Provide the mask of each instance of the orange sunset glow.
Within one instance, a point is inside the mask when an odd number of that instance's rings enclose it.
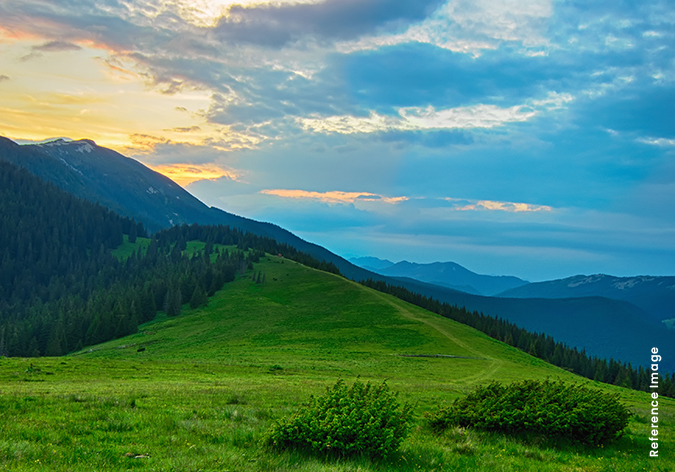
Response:
[[[178,164],[172,165],[149,166],[154,170],[164,175],[180,185],[184,187],[193,182],[198,180],[213,179],[217,179],[223,177],[233,180],[237,180],[239,176],[235,173],[213,165],[197,165]]]

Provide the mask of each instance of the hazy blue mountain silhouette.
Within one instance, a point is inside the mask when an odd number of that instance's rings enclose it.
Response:
[[[528,284],[502,292],[498,296],[516,298],[563,298],[593,296],[599,296],[631,302],[660,320],[675,318],[675,276],[650,276],[618,277],[602,274],[590,275],[592,276],[580,275],[563,279]]]
[[[437,262],[424,264],[402,261],[395,264],[389,264],[385,261],[375,258],[360,258],[356,264],[386,276],[397,277],[405,277],[478,295],[494,295],[507,290],[527,284],[529,282],[513,276],[494,276],[477,274],[454,262]]]

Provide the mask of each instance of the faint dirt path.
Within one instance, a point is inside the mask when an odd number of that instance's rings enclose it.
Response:
[[[352,281],[336,274],[329,274],[353,284],[361,289],[366,290],[386,303],[391,306],[402,316],[412,321],[423,323],[435,330],[452,342],[478,357],[482,358],[490,364],[482,368],[478,368],[475,374],[452,381],[449,383],[465,383],[468,381],[475,383],[493,378],[495,373],[503,366],[504,361],[500,359],[482,352],[453,335],[445,319],[438,315],[422,315],[413,313],[405,307],[406,302],[398,299],[392,300],[384,294],[376,290],[364,286],[354,281]]]
[[[373,294],[394,308],[404,317],[413,321],[423,323],[437,331],[452,342],[478,357],[489,361],[489,365],[472,376],[464,377],[462,381],[470,380],[475,381],[492,378],[496,372],[501,368],[504,363],[501,359],[488,355],[476,349],[472,346],[454,336],[451,331],[450,327],[445,324],[443,318],[438,318],[427,315],[416,314],[411,312],[403,305],[404,301],[393,301],[378,291],[372,290]]]

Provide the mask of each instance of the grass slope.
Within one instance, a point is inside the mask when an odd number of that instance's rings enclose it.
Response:
[[[250,273],[227,285],[210,300],[209,306],[169,319],[161,317],[141,327],[136,335],[90,348],[66,358],[0,359],[0,467],[12,470],[233,470],[368,471],[383,470],[470,471],[605,471],[674,470],[669,454],[675,443],[669,433],[660,437],[661,458],[649,460],[648,395],[603,385],[607,391],[618,392],[637,414],[625,438],[600,450],[567,445],[556,449],[546,444],[456,429],[438,438],[425,429],[422,414],[490,380],[542,379],[547,377],[584,382],[573,375],[491,339],[477,331],[339,277],[271,256],[254,267],[265,274],[265,284],[253,284]],[[358,376],[378,383],[385,379],[402,400],[415,402],[418,420],[399,457],[383,463],[366,459],[332,462],[291,453],[277,454],[261,448],[259,440],[274,419],[288,415],[308,400],[309,394],[320,394],[340,377],[350,382]],[[675,401],[660,402],[660,427],[664,434],[673,423]],[[404,357],[403,355],[455,355],[457,358]]]

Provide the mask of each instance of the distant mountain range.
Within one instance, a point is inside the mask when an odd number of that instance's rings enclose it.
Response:
[[[350,262],[383,275],[394,277],[406,277],[433,284],[447,287],[471,294],[491,296],[507,290],[526,285],[527,281],[511,276],[498,276],[480,275],[469,270],[454,262],[437,262],[426,264],[421,264],[404,261],[396,263],[372,257],[365,258],[351,258]]]
[[[580,275],[563,279],[528,284],[503,291],[499,296],[513,298],[561,298],[598,296],[627,301],[641,308],[660,320],[675,318],[675,276],[661,277],[656,276],[616,277],[602,274],[590,275],[592,276]]]
[[[477,274],[453,262],[438,262],[426,264],[420,264],[404,261],[397,263],[373,257],[350,258],[350,262],[382,275],[409,278],[475,295],[495,296],[500,298],[549,299],[559,299],[593,297],[601,297],[629,302],[658,320],[675,320],[675,276],[652,276],[618,277],[602,274],[588,276],[582,275],[556,280],[531,283],[513,276],[491,276]]]
[[[238,216],[205,205],[172,181],[136,161],[88,140],[73,141],[61,140],[32,145],[20,145],[0,136],[0,158],[21,166],[42,178],[81,198],[98,202],[123,215],[135,218],[151,230],[187,223],[228,225],[288,244],[320,260],[334,263],[345,276],[356,281],[368,279],[380,280],[438,300],[509,320],[528,330],[544,332],[558,340],[585,350],[590,355],[617,359],[643,366],[649,361],[645,353],[655,344],[664,352],[663,368],[675,371],[675,361],[666,367],[666,359],[675,360],[675,333],[664,328],[662,323],[631,302],[600,297],[559,298],[499,298],[477,295],[508,291],[510,297],[519,297],[523,292],[510,292],[534,286],[514,277],[495,277],[476,274],[453,263],[418,264],[371,260],[360,263],[377,271],[372,271],[354,264],[318,245],[305,241],[279,226]],[[415,280],[412,276],[422,278],[427,281]]]
[[[354,257],[347,259],[352,263],[365,269],[375,272],[396,265],[392,261],[380,259],[376,257],[367,256],[369,257]]]

